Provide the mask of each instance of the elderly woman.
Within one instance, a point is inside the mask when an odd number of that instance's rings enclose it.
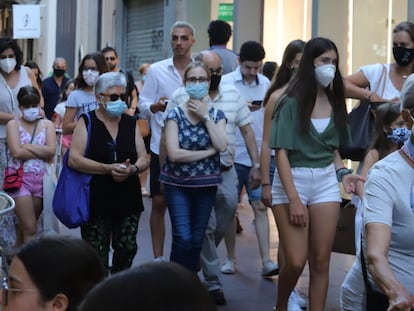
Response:
[[[218,184],[222,181],[219,152],[224,151],[227,145],[225,133],[226,120],[223,111],[210,107],[208,103],[208,94],[210,82],[210,72],[202,62],[195,62],[188,65],[185,70],[183,79],[187,96],[181,98],[180,104],[169,112],[166,118],[165,135],[166,140],[167,158],[160,175],[160,180],[165,186],[165,194],[172,225],[173,240],[170,260],[186,267],[196,273],[199,268],[199,258],[204,236],[214,201]]]
[[[0,307],[3,311],[14,310],[26,311],[43,310],[75,311],[86,293],[104,278],[104,269],[96,252],[82,239],[67,237],[48,237],[29,242],[19,249],[17,254],[13,257],[7,277],[3,278],[0,300]]]
[[[414,134],[409,138],[401,149],[392,153],[376,163],[369,172],[362,200],[362,218],[363,224],[361,256],[359,260],[354,263],[347,275],[344,284],[352,284],[352,287],[343,285],[341,293],[341,310],[411,310],[414,306],[414,243],[412,237],[414,233]],[[412,128],[413,122],[414,94],[414,74],[411,74],[404,84],[401,94],[402,112],[403,119],[407,122],[408,128]]]
[[[137,251],[136,239],[139,217],[143,210],[143,206],[138,174],[148,167],[149,162],[147,158],[144,143],[134,118],[123,113],[127,108],[125,101],[127,97],[125,93],[126,87],[126,81],[124,75],[110,72],[102,74],[96,82],[95,89],[96,99],[99,105],[98,109],[89,113],[91,124],[90,143],[87,155],[84,155],[88,137],[87,128],[88,117],[83,115],[76,126],[70,150],[69,166],[79,171],[92,174],[92,179],[90,185],[90,220],[80,228],[82,237],[90,243],[100,254],[104,266],[108,269],[108,256],[111,238],[114,251],[112,273],[129,268]]]

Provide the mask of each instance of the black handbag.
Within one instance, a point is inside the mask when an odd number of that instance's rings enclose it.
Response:
[[[348,124],[350,129],[351,137],[352,141],[350,145],[340,147],[339,150],[340,154],[343,159],[349,159],[355,161],[362,161],[372,141],[373,134],[374,130],[374,125],[375,121],[373,113],[371,112],[372,106],[370,102],[361,100],[358,106],[352,109],[352,110],[348,115]]]
[[[350,145],[346,146],[340,146],[339,151],[342,159],[349,159],[355,161],[362,161],[366,153],[372,142],[374,132],[375,118],[373,111],[380,103],[373,103],[368,100],[361,100],[357,106],[355,106],[348,115],[348,125],[350,129],[351,138],[352,140]],[[386,82],[386,67],[384,66],[377,89],[375,91],[376,94],[382,82],[382,89],[381,96],[383,95]]]

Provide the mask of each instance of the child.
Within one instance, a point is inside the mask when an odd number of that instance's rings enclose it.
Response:
[[[18,229],[19,238],[17,242],[17,246],[36,238],[37,220],[42,210],[43,202],[43,178],[45,167],[45,163],[51,160],[55,154],[56,146],[56,140],[55,127],[51,121],[44,119],[40,119],[40,95],[37,89],[31,86],[25,86],[20,89],[17,96],[19,107],[22,113],[22,117],[11,120],[7,123],[6,133],[8,149],[7,153],[8,157],[8,161],[7,165],[17,170],[23,162],[23,173],[21,188],[9,194],[15,199],[15,212],[19,222]]]
[[[63,118],[64,115],[66,110],[66,102],[69,95],[75,88],[76,90],[76,83],[74,79],[72,79],[68,81],[67,82],[62,93],[62,97],[60,103],[56,105],[54,109],[55,115],[54,113],[53,118],[54,124],[56,128],[60,133],[60,135],[62,135],[61,130],[62,130]],[[63,135],[62,140],[61,153],[62,157],[63,155],[69,147],[72,138],[72,134],[66,134],[68,135]]]

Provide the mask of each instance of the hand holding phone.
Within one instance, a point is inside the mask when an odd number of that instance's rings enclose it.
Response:
[[[250,103],[253,105],[262,105],[263,101],[264,100],[254,100]]]

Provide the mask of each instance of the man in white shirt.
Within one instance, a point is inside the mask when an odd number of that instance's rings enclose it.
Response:
[[[175,90],[183,85],[183,74],[186,67],[192,61],[191,54],[191,49],[195,42],[194,35],[195,31],[192,25],[186,22],[178,21],[172,26],[171,35],[171,45],[173,52],[173,57],[155,63],[150,66],[146,76],[146,81],[139,97],[139,108],[140,114],[150,120],[151,128],[151,140],[150,147],[151,151],[150,172],[150,191],[152,199],[152,209],[150,219],[150,224],[154,257],[156,261],[165,260],[163,256],[165,232],[165,223],[164,219],[166,207],[165,199],[160,189],[160,184],[158,180],[160,171],[159,160],[160,155],[159,150],[163,111],[165,110],[167,101]]]
[[[239,65],[236,70],[223,76],[222,80],[222,84],[231,84],[237,88],[251,110],[252,126],[257,144],[261,148],[262,141],[264,112],[263,99],[270,84],[269,79],[259,73],[260,68],[265,55],[265,51],[261,43],[253,41],[247,41],[241,45],[239,56]],[[268,209],[261,201],[261,187],[256,189],[252,189],[249,183],[248,174],[253,165],[251,161],[243,138],[238,129],[236,132],[236,150],[234,162],[239,181],[238,192],[240,197],[243,186],[245,187],[249,200],[254,212],[255,219],[254,223],[259,246],[260,253],[262,260],[262,275],[266,277],[278,274],[278,266],[270,259]],[[236,265],[235,251],[236,229],[235,230],[236,222],[234,221],[233,225],[226,233],[225,239],[228,256],[224,264],[221,268],[221,272],[227,274],[231,274],[235,273]]]

